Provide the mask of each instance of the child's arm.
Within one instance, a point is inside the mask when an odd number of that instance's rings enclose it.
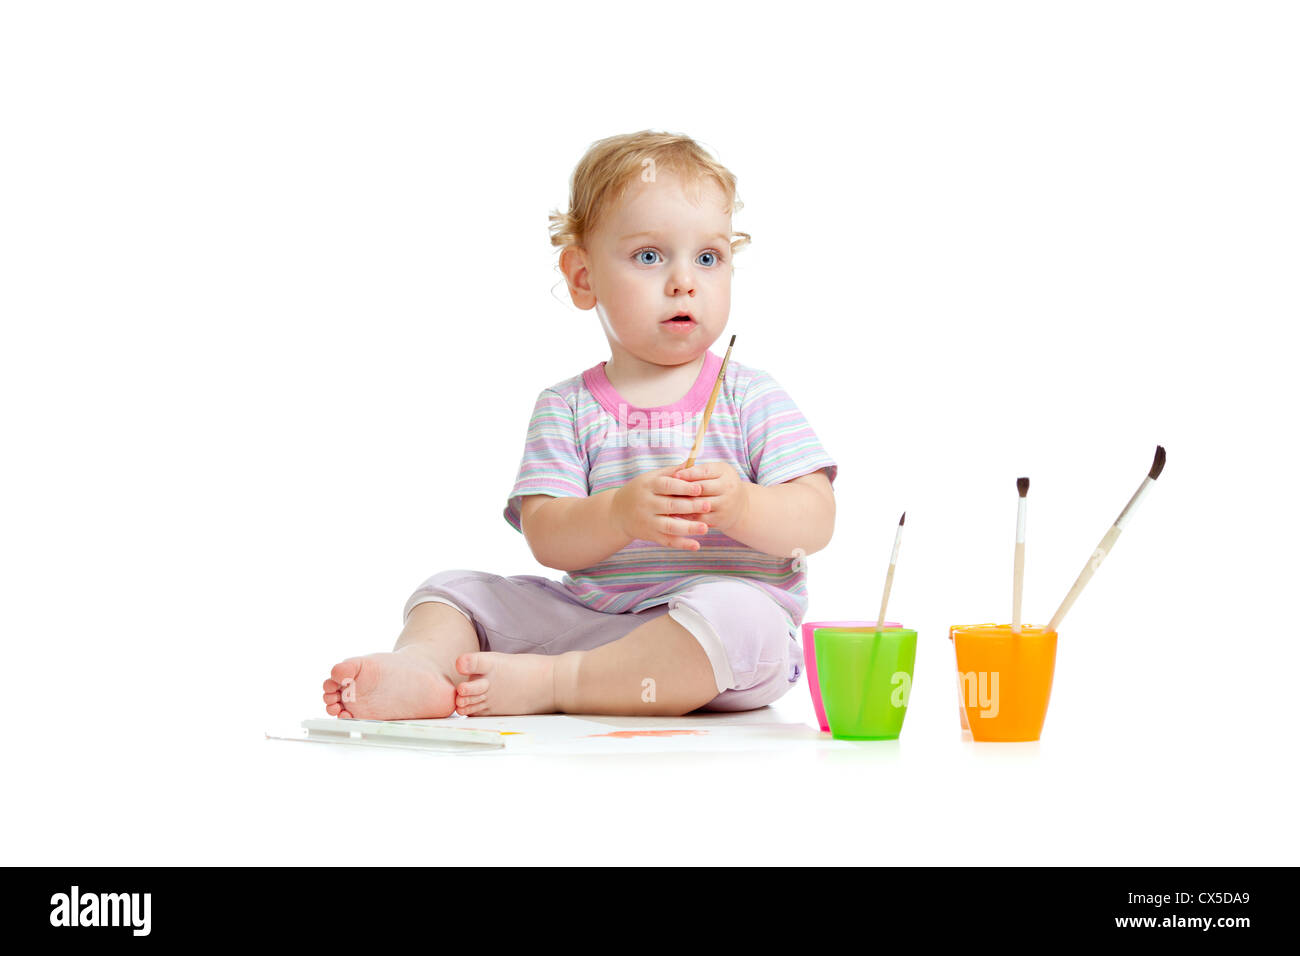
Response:
[[[833,533],[836,507],[831,484],[824,471],[818,471],[777,485],[757,485],[740,476],[732,466],[721,462],[709,462],[675,472],[676,477],[695,482],[704,490],[700,503],[710,510],[694,516],[745,545],[767,554],[790,557],[800,548],[805,555],[814,553],[827,546]]]
[[[524,496],[520,508],[520,525],[535,558],[546,567],[571,572],[598,564],[636,539],[689,550],[699,550],[699,542],[684,535],[708,532],[706,524],[685,517],[696,510],[699,484],[671,477],[681,466],[672,465],[639,475],[619,488],[584,497]]]

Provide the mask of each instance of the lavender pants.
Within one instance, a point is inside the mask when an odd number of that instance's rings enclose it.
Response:
[[[740,711],[762,707],[780,698],[798,681],[802,668],[802,648],[791,634],[788,614],[762,590],[740,580],[721,577],[694,582],[668,597],[667,603],[636,612],[611,613],[595,610],[577,601],[560,582],[533,575],[502,576],[471,570],[449,570],[431,576],[406,601],[403,621],[417,604],[428,602],[447,603],[461,612],[474,625],[481,651],[556,655],[575,650],[589,650],[617,640],[647,622],[666,613],[699,641],[712,664],[718,695],[700,709],[710,711]]]

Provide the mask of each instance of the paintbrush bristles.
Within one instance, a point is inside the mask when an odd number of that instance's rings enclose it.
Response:
[[[1027,477],[1022,477],[1017,479],[1017,488],[1019,496],[1023,498],[1026,496],[1030,486],[1030,479]]]
[[[1158,445],[1155,453],[1155,457],[1149,475],[1149,479],[1156,480],[1162,472],[1165,465],[1166,457],[1166,453],[1164,447]]]

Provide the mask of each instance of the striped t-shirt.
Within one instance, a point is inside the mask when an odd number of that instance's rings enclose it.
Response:
[[[540,392],[529,425],[522,461],[503,516],[519,531],[522,496],[583,497],[620,487],[641,473],[687,460],[722,361],[709,350],[696,382],[683,399],[671,405],[646,408],[631,405],[618,394],[605,375],[604,362]],[[562,585],[587,607],[612,613],[635,612],[664,603],[684,586],[719,576],[751,582],[774,598],[789,614],[792,638],[807,609],[806,564],[798,555],[774,556],[753,549],[712,528],[706,534],[690,535],[701,543],[698,552],[672,548],[638,539],[594,566],[564,574]],[[832,484],[838,469],[789,395],[767,373],[730,361],[696,462],[726,461],[743,477],[759,485],[776,485],[825,468]]]

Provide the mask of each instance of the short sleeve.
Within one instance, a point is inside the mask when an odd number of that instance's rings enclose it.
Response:
[[[520,508],[522,496],[539,494],[561,497],[584,497],[590,494],[584,458],[578,445],[573,410],[561,395],[552,389],[544,389],[538,397],[529,424],[522,458],[516,479],[503,514],[509,524],[522,532]]]
[[[837,474],[837,465],[823,447],[812,428],[786,391],[767,373],[755,370],[745,388],[741,401],[741,422],[755,483],[761,485],[775,485],[824,469],[832,486]]]

